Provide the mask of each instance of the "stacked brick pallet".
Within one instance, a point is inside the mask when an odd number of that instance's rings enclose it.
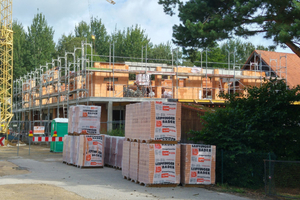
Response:
[[[104,163],[104,135],[85,135],[75,136],[65,135],[64,139],[63,162],[72,165],[79,167],[103,167]]]
[[[178,143],[181,137],[181,104],[179,103],[154,101],[152,102],[146,102],[134,104],[130,104],[126,106],[125,137],[133,141],[142,142],[165,142],[165,141]]]
[[[161,184],[176,185],[180,184],[180,146],[177,141],[180,141],[181,131],[181,103],[161,102],[144,102],[140,103],[127,105],[126,110],[125,135],[126,140],[123,144],[123,158],[122,175],[126,178],[145,185],[159,185]]]
[[[88,106],[81,105],[77,106],[71,106],[69,110],[68,135],[66,135],[64,139],[63,160],[65,163],[73,165],[80,167],[103,167],[104,163],[104,135],[100,135],[100,125],[101,107],[97,106]]]
[[[101,107],[99,106],[90,106],[80,105],[78,106],[71,106],[69,110],[69,120],[68,133],[76,135],[81,134],[99,135],[100,133],[100,127]]]
[[[125,139],[125,137],[110,136],[106,135],[105,138],[105,157],[104,164],[110,167],[121,169],[122,167],[122,163],[123,147],[123,143]]]
[[[209,184],[215,184],[215,179],[216,179],[215,175],[216,157],[216,146],[211,145],[195,144],[181,144],[181,181],[182,185],[186,185]]]

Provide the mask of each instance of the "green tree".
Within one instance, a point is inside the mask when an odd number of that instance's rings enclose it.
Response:
[[[147,45],[147,52],[150,52],[150,50],[152,46],[152,44],[150,44],[150,40],[143,29],[137,25],[130,27],[128,27],[125,34],[124,43],[124,56],[133,58],[136,57],[136,58],[141,57],[141,49]],[[143,57],[146,57],[145,54],[146,50],[144,49]],[[148,55],[146,56],[149,57]]]
[[[13,30],[14,34],[13,43],[13,57],[14,61],[13,66],[14,67],[13,74],[14,79],[18,79],[19,77],[24,75],[26,72],[26,68],[24,67],[25,45],[26,40],[25,39],[26,34],[24,29],[22,23],[21,23],[17,21],[13,21]]]
[[[231,0],[227,1],[221,0],[200,0],[198,1],[190,0],[185,3],[180,0],[159,0],[159,4],[163,4],[165,13],[172,15],[175,14],[174,10],[178,4],[178,7],[181,24],[173,26],[173,30],[174,42],[180,46],[190,50],[197,48],[209,47],[215,42],[230,38],[235,35],[244,37],[253,36],[262,33],[265,38],[273,40],[276,45],[280,44],[288,47],[296,54],[300,57],[300,36],[299,32],[300,22],[300,4],[298,0],[291,0],[271,1],[263,0],[259,1],[253,0],[248,1],[238,0]]]
[[[225,54],[224,55],[220,47],[216,46],[211,48],[210,47],[207,51],[205,50],[201,51],[197,51],[195,55],[195,59],[194,62],[192,58],[192,60],[195,66],[201,67],[199,66],[206,67],[206,60],[207,58],[208,67],[219,68],[226,68],[227,66],[225,63],[227,62]],[[207,53],[207,57],[206,59],[206,55]],[[201,64],[202,62],[202,66]]]
[[[200,119],[204,126],[203,130],[199,132],[191,132],[196,136],[192,139],[196,141],[203,141],[208,144],[215,144],[219,149],[223,149],[228,151],[265,153],[272,152],[276,154],[281,159],[288,159],[295,160],[300,159],[300,134],[299,136],[300,127],[299,123],[300,117],[300,106],[291,104],[293,102],[300,101],[300,86],[293,88],[288,88],[283,80],[268,80],[260,87],[254,87],[248,88],[248,95],[240,97],[233,95],[224,95],[229,101],[225,109],[219,109],[212,113],[207,113]]]
[[[30,27],[28,27],[28,32],[26,36],[26,44],[25,48],[26,52],[26,58],[24,62],[24,64],[26,67],[27,71],[30,71],[35,68],[40,66],[41,65],[45,65],[45,63],[51,61],[52,58],[55,52],[55,44],[53,40],[54,31],[53,28],[48,25],[44,15],[41,13],[39,13],[34,16],[32,23]]]
[[[119,56],[124,58],[118,58],[118,61],[139,61],[137,62],[141,61],[134,58],[141,58],[141,54],[142,48],[146,46],[147,44],[147,52],[150,52],[152,45],[150,42],[150,40],[146,34],[145,35],[145,30],[141,29],[138,25],[130,27],[129,26],[126,30],[120,31],[121,30],[116,31],[112,34],[111,41],[111,45],[114,41],[115,49],[115,56]],[[144,48],[143,50],[143,56],[145,59],[145,54],[146,50]]]
[[[86,38],[88,42],[91,42],[91,26],[87,23],[83,21],[82,21],[77,25],[75,25],[75,30],[74,28],[75,36],[75,37],[84,38]]]
[[[57,45],[57,50],[58,54],[62,56],[63,54],[64,56],[65,52],[74,52],[74,47],[81,47],[81,41],[85,38],[76,37],[71,33],[67,35],[63,34],[59,39]]]
[[[108,34],[104,24],[103,24],[101,19],[93,18],[91,20],[91,30],[93,30],[93,33],[95,37],[94,44],[95,52],[99,55],[107,55],[109,52],[109,45],[110,37]]]
[[[274,51],[274,48],[270,47],[266,47],[262,45],[258,45],[256,46],[254,45],[250,42],[244,42],[239,39],[236,39],[234,40],[231,39],[224,43],[220,46],[223,55],[226,55],[226,62],[228,62],[228,53],[230,53],[230,63],[234,63],[234,56],[235,58],[235,63],[241,65],[243,65],[247,60],[251,54],[254,50],[259,50]]]
[[[147,62],[159,63],[163,63],[172,64],[172,48],[171,42],[167,41],[169,42],[163,43],[161,43],[157,45],[155,45],[151,48],[149,53],[148,56],[151,59]],[[175,63],[174,54],[173,55],[174,62],[173,63]],[[175,56],[176,58],[176,55]]]

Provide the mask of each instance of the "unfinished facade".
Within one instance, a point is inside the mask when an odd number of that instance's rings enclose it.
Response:
[[[86,48],[91,48],[92,44],[86,44],[82,42],[82,48],[75,48],[74,52],[70,53],[66,53],[64,57],[60,57],[43,66],[14,81],[14,116],[13,123],[19,123],[22,131],[26,133],[35,126],[45,126],[45,133],[49,134],[51,120],[55,118],[67,118],[69,105],[76,105],[81,104],[102,106],[101,121],[101,131],[105,132],[122,125],[125,119],[125,108],[126,104],[144,101],[178,101],[187,102],[220,104],[225,102],[219,96],[220,92],[229,93],[244,92],[244,88],[250,85],[254,85],[259,86],[268,74],[260,68],[250,68],[241,70],[234,66],[233,69],[224,69],[192,67],[154,63],[130,62],[121,63],[111,62],[93,62],[93,55],[88,55],[84,54]],[[76,50],[81,52],[81,58],[76,57]],[[135,77],[134,81],[131,77]]]

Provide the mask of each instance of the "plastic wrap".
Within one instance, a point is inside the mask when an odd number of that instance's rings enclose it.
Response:
[[[132,179],[130,180],[138,181],[139,167],[139,151],[140,143],[136,142],[131,142],[130,145],[130,158],[129,177]]]
[[[101,107],[99,106],[90,106],[80,105],[78,106],[71,106],[69,110],[69,115],[68,132],[71,133],[83,134],[92,135],[99,135],[100,133],[100,125],[101,111]]]
[[[106,136],[105,139],[105,157],[104,162],[106,165],[110,165],[110,156],[111,152],[110,154],[111,148],[111,136]]]
[[[104,165],[104,135],[80,135],[79,138],[78,159],[77,166],[84,167],[99,167]]]
[[[147,142],[150,141],[180,141],[181,137],[181,103],[167,102],[156,101],[154,102],[147,102],[132,104],[126,106],[125,137],[132,140],[143,141]]]
[[[180,184],[180,144],[154,144],[140,143],[139,162],[139,166],[138,181],[146,185],[151,184]]]
[[[130,149],[131,145],[129,141],[124,141],[123,144],[123,148],[122,165],[122,175],[125,177],[130,178]]]
[[[116,151],[117,153],[115,166],[119,168],[122,168],[122,161],[123,149],[123,145],[125,138],[123,137],[118,137],[117,142]]]
[[[181,168],[181,184],[215,184],[215,179],[216,179],[215,175],[216,159],[216,146],[211,145],[195,144],[182,144],[181,147],[182,152],[181,161],[182,161]]]

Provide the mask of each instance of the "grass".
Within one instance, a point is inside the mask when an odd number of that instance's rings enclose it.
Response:
[[[220,191],[227,193],[238,193],[243,194],[241,193],[246,193],[246,190],[242,188],[235,187],[229,186],[226,184],[217,184],[218,187],[220,187]]]
[[[111,130],[106,132],[107,135],[113,136],[117,136],[124,137],[125,135],[125,130],[123,126],[120,127],[115,129],[113,129]],[[100,133],[105,133],[103,131]]]

